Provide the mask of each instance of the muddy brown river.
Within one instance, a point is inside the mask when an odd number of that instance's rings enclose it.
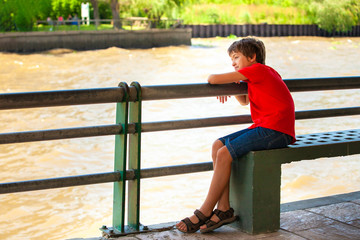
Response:
[[[209,74],[232,71],[231,62],[226,52],[227,48],[235,39],[211,38],[207,39],[192,39],[192,46],[165,47],[144,50],[111,48],[103,50],[76,52],[68,50],[55,50],[43,53],[25,54],[0,53],[0,92],[5,93],[69,89],[116,87],[121,80],[127,82],[138,81],[142,85],[200,83],[205,82]],[[112,183],[0,195],[0,239],[68,239],[102,236],[98,228],[104,225],[112,226]],[[8,182],[107,172],[113,171],[114,136],[0,145],[0,182]],[[267,49],[267,64],[278,70],[284,79],[289,78],[360,76],[360,38],[346,38],[276,37],[263,39]],[[354,156],[325,159],[326,158],[283,165],[281,195],[282,203],[360,190],[360,155]],[[211,172],[141,180],[141,223],[145,225],[176,221],[190,215],[203,201],[208,188]],[[210,161],[211,143],[219,137],[249,125],[145,133],[142,136],[142,168]],[[0,116],[1,133],[110,124],[115,123],[115,104],[100,104],[102,105],[41,108],[14,110],[2,110]],[[143,103],[143,122],[249,114],[249,107],[240,106],[233,97],[225,104],[221,104],[214,98],[198,98],[198,99],[150,101]],[[293,93],[296,110],[359,106],[360,100],[359,90],[342,90],[305,93]],[[296,121],[296,133],[301,134],[359,128],[360,116],[343,117]]]

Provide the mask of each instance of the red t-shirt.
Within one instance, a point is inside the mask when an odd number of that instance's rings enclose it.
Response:
[[[239,70],[237,70],[247,78],[246,82],[248,83],[248,93],[250,104],[251,117],[254,123],[248,128],[262,127],[272,129],[289,135],[293,137],[293,142],[295,142],[295,109],[293,100],[289,90],[279,74],[271,67],[258,63],[257,63]]]

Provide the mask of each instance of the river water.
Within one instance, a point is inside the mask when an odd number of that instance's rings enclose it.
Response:
[[[20,54],[0,53],[0,87],[2,93],[71,89],[113,87],[122,81],[128,82],[137,81],[144,85],[198,83],[205,82],[209,74],[232,71],[231,62],[225,50],[235,39],[219,38],[205,39],[192,39],[192,46],[163,47],[144,50],[111,48],[103,50],[76,52],[65,50],[54,50],[49,52],[24,55]],[[86,186],[0,195],[0,239],[63,239],[101,236],[98,228],[104,225],[112,226],[112,183]],[[54,141],[0,145],[0,182],[7,182],[106,172],[113,171],[114,136],[60,140]],[[278,70],[284,79],[291,78],[349,76],[360,76],[360,38],[329,38],[285,37],[281,38],[262,38],[267,48],[267,64]],[[281,195],[282,203],[360,190],[360,156],[355,156],[307,161],[283,165]],[[191,214],[203,201],[208,188],[211,172],[141,180],[141,223],[145,225],[175,221]],[[145,133],[142,137],[142,168],[210,161],[211,144],[218,137],[248,126],[248,125]],[[11,132],[113,124],[115,117],[115,104],[102,104],[93,106],[75,106],[2,111],[0,117],[0,132]],[[143,122],[248,114],[250,108],[239,106],[234,98],[222,105],[214,98],[199,98],[197,99],[143,102]],[[297,110],[359,106],[360,100],[359,90],[343,90],[305,93],[292,93]],[[352,116],[314,120],[296,121],[297,134],[359,128],[360,116]]]

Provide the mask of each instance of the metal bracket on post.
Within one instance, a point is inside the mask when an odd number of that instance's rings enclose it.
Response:
[[[129,159],[128,168],[134,170],[135,174],[135,180],[128,180],[128,223],[129,231],[140,231],[140,176],[141,154],[141,134],[142,128],[141,121],[142,96],[140,83],[134,82],[130,85],[135,87],[137,94],[136,100],[134,102],[130,102],[129,117],[129,122],[135,124],[135,133],[129,135]],[[147,230],[146,226],[144,230]]]
[[[123,90],[124,95],[122,101],[117,103],[116,114],[116,124],[122,124],[122,132],[116,135],[115,136],[115,148],[114,167],[114,171],[119,171],[121,174],[121,178],[119,182],[114,182],[113,205],[113,227],[108,229],[105,225],[100,229],[104,235],[112,237],[113,236],[120,235],[124,232],[125,226],[125,201],[126,179],[125,181],[126,173],[126,167],[127,145],[128,121],[128,114],[129,88],[126,82],[121,82],[119,85]]]

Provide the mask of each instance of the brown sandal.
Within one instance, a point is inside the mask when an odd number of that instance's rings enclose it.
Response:
[[[214,213],[220,220],[219,222],[215,222],[209,219],[206,223],[205,223],[207,227],[205,229],[201,229],[200,232],[202,233],[206,233],[214,230],[224,225],[231,223],[235,221],[237,217],[235,216],[234,215],[234,211],[231,207],[229,210],[225,211],[226,212],[217,209],[213,211],[213,215]]]
[[[177,229],[182,232],[185,233],[193,233],[199,230],[200,228],[200,226],[204,225],[209,219],[211,217],[206,217],[202,212],[197,209],[197,210],[194,211],[194,215],[198,218],[199,222],[195,224],[196,223],[191,222],[191,221],[188,217],[180,221],[184,222],[187,228],[187,231],[184,231],[178,228]]]

